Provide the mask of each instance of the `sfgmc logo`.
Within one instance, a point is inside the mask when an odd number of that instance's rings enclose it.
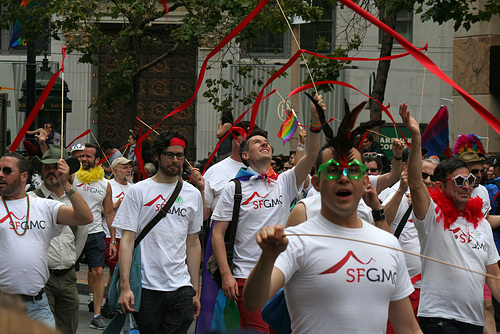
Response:
[[[455,239],[456,239],[461,243],[469,243],[470,241],[470,235],[466,233],[459,227],[458,227],[454,229],[449,229],[453,234]]]
[[[242,203],[242,205],[246,205],[250,203],[251,203],[254,209],[267,208],[271,208],[275,206],[283,204],[282,203],[282,195],[279,195],[278,198],[272,199],[266,199],[267,195],[263,197],[261,196],[256,192],[254,192],[247,200]],[[258,198],[255,201],[254,198]]]
[[[346,277],[346,282],[351,283],[359,283],[365,281],[377,283],[378,282],[382,283],[387,282],[394,285],[396,285],[397,273],[391,270],[369,266],[371,262],[376,262],[375,259],[371,258],[366,262],[362,261],[355,255],[353,251],[349,251],[338,263],[321,273],[321,275],[341,273],[345,273]],[[348,263],[351,258],[355,261],[350,261],[351,264]]]
[[[143,205],[146,206],[154,206],[155,210],[155,211],[159,211],[166,203],[164,202],[166,202],[163,196],[160,194],[151,201]],[[155,202],[160,201],[157,203]]]

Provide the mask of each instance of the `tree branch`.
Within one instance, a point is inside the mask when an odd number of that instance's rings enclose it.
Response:
[[[179,43],[177,42],[171,49],[167,51],[163,54],[151,62],[139,68],[138,73],[141,73],[145,71],[159,63],[162,60],[168,57],[177,51],[178,47],[179,47]]]

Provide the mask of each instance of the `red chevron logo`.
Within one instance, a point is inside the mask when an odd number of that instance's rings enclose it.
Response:
[[[19,218],[13,213],[11,211],[10,213],[16,220],[20,221],[26,217],[25,214],[23,217]],[[0,218],[0,223],[2,223],[9,218],[9,217],[8,213],[6,216],[1,219]]]
[[[354,259],[361,264],[366,265],[370,263],[375,260],[371,257],[366,263],[360,260],[353,252],[354,251],[349,251],[343,259],[341,260],[336,264],[330,268],[321,273],[320,275],[328,274],[332,274],[337,272],[339,270],[347,263],[350,258]]]
[[[160,194],[151,201],[143,205],[146,206],[151,206],[159,199],[161,199],[162,202],[166,202],[165,201],[164,197]]]
[[[254,192],[247,200],[242,203],[242,205],[245,205],[249,203],[257,196],[259,198],[263,198],[267,197],[267,195],[263,197],[261,196],[256,192]]]
[[[120,198],[121,196],[125,196],[124,192],[123,191],[118,195],[114,197],[116,198]]]

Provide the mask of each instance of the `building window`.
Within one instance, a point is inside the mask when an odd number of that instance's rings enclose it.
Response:
[[[300,25],[301,48],[320,53],[330,53],[333,45],[334,45],[334,33],[335,29],[334,22],[334,12],[331,4],[327,4],[325,0],[314,0],[313,2],[314,6],[318,6],[323,8],[323,16],[317,21]],[[318,49],[318,40],[324,40],[330,44],[330,48],[326,48]]]
[[[333,6],[325,0],[313,0],[313,6],[323,7],[323,15],[318,21],[302,24],[300,24],[300,48],[322,53],[330,53],[334,43],[334,31],[335,31]],[[291,43],[295,43],[289,31],[275,34],[267,30],[266,33],[247,42],[244,48],[245,53],[249,56],[253,57],[258,56],[277,57],[290,56]],[[328,49],[322,49],[318,50],[318,40],[325,40],[332,46]]]
[[[411,43],[413,35],[413,12],[401,11],[397,13],[395,31]],[[383,43],[382,42],[382,38],[383,34],[382,30],[379,30],[379,44]]]

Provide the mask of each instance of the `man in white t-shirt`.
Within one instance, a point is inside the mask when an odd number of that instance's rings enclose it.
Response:
[[[91,211],[81,196],[77,193],[68,180],[70,168],[63,159],[57,159],[57,180],[70,200],[72,207],[66,206],[57,201],[26,195],[25,191],[26,181],[28,177],[29,163],[25,158],[19,154],[9,152],[0,159],[0,192],[2,203],[0,207],[0,269],[0,292],[19,295],[22,300],[26,303],[28,316],[55,328],[55,321],[43,289],[49,277],[49,270],[47,260],[47,255],[50,242],[53,237],[57,236],[63,231],[64,225],[82,225],[89,224],[93,219]]]
[[[111,236],[110,257],[116,257],[116,248],[115,231],[110,227],[114,217],[113,205],[111,195],[111,188],[104,176],[104,171],[98,163],[104,158],[103,153],[96,144],[86,143],[82,154],[79,159],[81,163],[82,167],[76,174],[73,184],[78,192],[80,193],[92,211],[94,218],[93,223],[89,225],[88,237],[83,252],[87,260],[88,269],[89,293],[90,302],[89,305],[89,311],[94,313],[90,323],[90,328],[99,329],[103,329],[106,325],[101,313],[102,302],[105,288],[104,277],[105,255],[106,251],[105,236],[102,217],[106,217],[106,222],[111,232]]]
[[[132,185],[131,183],[132,177],[132,161],[124,157],[117,157],[110,165],[113,177],[109,182],[111,189],[113,207],[115,214],[124,198]],[[106,247],[105,261],[109,268],[109,274],[110,274],[107,286],[109,286],[115,267],[118,262],[118,258],[121,235],[121,230],[115,230],[116,250],[116,256],[112,257],[110,256],[111,235],[109,231],[105,217],[103,217],[103,228],[106,235],[105,241]],[[102,315],[107,318],[112,318],[115,314],[109,308],[107,294],[106,295],[106,301],[101,310]]]
[[[270,166],[272,158],[272,149],[267,138],[267,132],[260,130],[255,130],[241,143],[240,152],[243,163],[249,167],[239,172],[236,178],[241,179],[242,197],[234,245],[234,273],[230,270],[227,259],[224,237],[232,217],[235,188],[234,182],[229,183],[223,191],[212,215],[214,222],[212,244],[222,278],[222,290],[225,296],[236,301],[238,305],[240,316],[240,321],[242,328],[249,328],[263,332],[269,332],[269,327],[262,319],[259,312],[248,312],[242,303],[242,291],[247,277],[257,261],[260,250],[255,240],[255,234],[263,227],[270,224],[284,223],[288,217],[291,202],[301,190],[302,185],[313,165],[315,158],[320,147],[320,131],[318,126],[318,130],[313,126],[307,142],[305,154],[295,167],[279,175],[275,174]],[[318,124],[319,120],[318,112],[313,104],[311,104],[311,124]],[[324,103],[320,95],[316,100],[324,108]]]
[[[240,169],[246,167],[241,160],[239,152],[240,144],[246,137],[250,123],[249,121],[237,122],[231,129],[229,136],[232,136],[232,150],[231,155],[209,168],[204,175],[205,181],[205,190],[204,194],[205,200],[205,205],[204,220],[208,219],[215,208],[221,194],[224,188],[231,179],[234,178]],[[259,129],[259,127],[255,125],[255,129]]]
[[[351,145],[344,148],[348,153],[344,159],[340,158],[332,146],[326,147],[318,158],[318,174],[313,176],[311,181],[321,194],[321,213],[296,226],[286,229],[286,237],[282,225],[265,227],[257,234],[256,239],[262,251],[259,261],[252,271],[245,285],[244,302],[249,310],[260,309],[280,288],[284,288],[293,333],[385,333],[387,318],[391,319],[400,333],[421,333],[413,315],[408,297],[413,290],[407,271],[403,255],[399,250],[398,240],[386,232],[357,218],[358,203],[369,184],[365,165],[361,163],[361,152]],[[350,240],[332,239],[328,236],[359,240],[391,247],[392,249]],[[375,211],[376,220],[385,219],[382,209]],[[378,201],[372,185],[369,191],[373,192],[373,198]]]
[[[422,180],[421,147],[421,136],[419,126],[408,110],[406,103],[402,103],[399,112],[406,127],[411,132],[412,142],[408,163],[408,183],[412,199],[414,224],[418,232],[421,248],[421,254],[476,271],[500,277],[500,270],[497,264],[499,257],[494,244],[491,227],[483,217],[482,208],[482,200],[478,197],[471,199],[471,192],[475,179],[464,162],[456,158],[443,161],[434,169],[435,191],[429,191]],[[453,332],[482,333],[484,324],[483,305],[483,291],[485,277],[472,272],[448,266],[422,258],[422,282],[421,295],[418,313],[420,325],[424,333]],[[499,280],[488,277],[486,281],[495,298],[500,297]]]
[[[191,179],[196,186],[183,182],[181,191],[166,215],[147,234],[139,244],[141,252],[142,295],[139,312],[133,314],[142,333],[186,333],[192,322],[198,315],[200,310],[199,291],[199,273],[201,257],[201,247],[199,237],[203,215],[203,200],[201,194],[204,190],[204,180],[197,169],[191,169]],[[186,139],[179,133],[163,132],[157,136],[152,149],[159,166],[157,174],[132,186],[120,205],[112,226],[122,231],[119,260],[121,293],[119,300],[123,312],[134,312],[135,297],[130,288],[129,276],[135,239],[157,214],[171,196],[180,177],[187,147]]]

